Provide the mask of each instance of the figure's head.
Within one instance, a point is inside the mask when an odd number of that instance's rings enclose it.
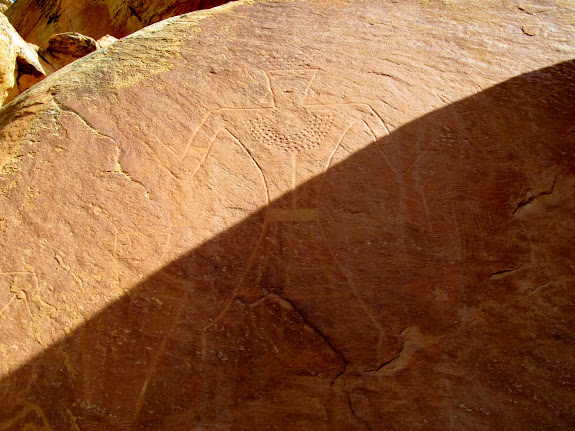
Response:
[[[282,70],[268,72],[270,84],[274,99],[275,105],[279,107],[296,106],[301,106],[306,96],[313,79],[318,72],[314,70]]]

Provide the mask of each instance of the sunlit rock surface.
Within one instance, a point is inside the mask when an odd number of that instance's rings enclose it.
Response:
[[[98,43],[92,38],[76,33],[70,32],[66,33],[56,34],[51,36],[48,41],[48,47],[39,52],[44,69],[50,74],[96,50],[99,48]]]
[[[4,13],[12,3],[10,0],[0,0],[0,13]]]
[[[566,7],[507,2],[266,1],[235,3],[211,11],[169,19],[121,40],[58,71],[0,111],[0,406],[0,429],[107,430],[529,430],[567,430],[575,423],[574,203],[575,49],[572,43],[573,11]]]
[[[40,81],[45,76],[45,72],[39,60],[35,47],[22,39],[12,26],[4,15],[0,14],[0,106],[8,102],[35,83]]]

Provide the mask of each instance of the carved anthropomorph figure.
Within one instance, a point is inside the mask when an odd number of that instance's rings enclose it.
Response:
[[[318,344],[351,370],[374,370],[390,358],[381,316],[353,279],[353,271],[345,266],[345,252],[333,244],[326,223],[332,215],[322,195],[329,184],[325,173],[339,161],[387,134],[386,126],[370,106],[362,103],[310,104],[307,97],[318,71],[287,70],[266,72],[272,102],[268,107],[226,108],[208,111],[180,156],[165,146],[150,150],[171,184],[161,190],[166,196],[156,196],[172,225],[163,249],[174,261],[137,285],[123,301],[83,328],[67,349],[81,371],[75,384],[87,406],[97,406],[110,420],[93,410],[93,418],[82,410],[86,429],[102,429],[100,421],[113,421],[115,430],[143,429],[136,425],[153,410],[157,413],[167,387],[179,387],[178,401],[163,403],[164,414],[187,405],[201,412],[215,409],[213,403],[234,399],[220,392],[210,397],[215,382],[203,380],[203,367],[216,366],[227,355],[219,331],[243,333],[241,306],[268,307],[274,314],[274,305],[281,304],[294,321],[310,326],[297,337],[285,336],[282,346],[295,351],[307,342],[313,358]],[[119,284],[133,287],[134,269],[147,258],[129,259],[129,249],[116,248],[116,258],[123,267]],[[170,187],[186,191],[187,199],[174,201],[170,195]],[[121,380],[113,381],[102,377],[109,370],[120,370]],[[246,352],[257,342],[245,335]],[[146,233],[129,234],[133,244]],[[133,405],[114,400],[134,399]],[[193,153],[201,161],[191,164]],[[116,328],[111,334],[100,328]],[[129,366],[137,358],[138,366]],[[224,365],[232,367],[232,359]]]
[[[329,168],[337,151],[341,150],[348,155],[387,134],[387,130],[382,120],[368,104],[346,103],[326,105],[308,103],[308,93],[319,72],[312,70],[281,70],[266,72],[273,104],[263,108],[227,108],[211,111],[207,114],[180,160],[184,159],[191,147],[206,145],[202,141],[207,140],[206,157],[222,138],[232,139],[253,160],[253,168],[259,171],[267,200],[265,210],[263,231],[253,249],[244,272],[237,275],[237,282],[218,314],[203,329],[203,350],[207,349],[210,329],[224,317],[233,299],[239,297],[251,302],[268,294],[277,295],[287,300],[297,308],[350,361],[362,358],[364,369],[373,369],[384,359],[380,356],[382,328],[338,258],[322,228],[322,215],[319,208],[324,180],[322,176]],[[335,313],[339,324],[334,328],[322,330],[322,321],[330,320]],[[351,133],[360,134],[369,137],[367,141],[355,143]],[[356,331],[358,335],[350,345],[349,333]],[[346,302],[346,310],[336,309]],[[349,301],[342,301],[342,297],[349,296]],[[348,312],[354,308],[361,308],[356,312]]]

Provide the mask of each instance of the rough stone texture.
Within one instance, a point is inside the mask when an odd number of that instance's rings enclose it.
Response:
[[[44,68],[48,73],[52,73],[58,70],[76,60],[92,52],[96,51],[99,47],[96,41],[89,37],[76,33],[65,33],[53,35],[48,39],[48,47],[44,50],[40,50],[39,54]]]
[[[104,48],[109,46],[114,43],[118,39],[110,35],[106,35],[101,37],[96,41],[98,48]]]
[[[4,13],[12,3],[10,0],[0,0],[0,13]]]
[[[37,0],[18,0],[5,12],[13,25],[25,40],[45,48],[50,37],[55,34],[69,32],[77,32],[88,36],[97,39],[107,34],[120,38],[161,20],[181,14],[220,5],[230,0],[92,0],[88,1],[70,0],[53,1]]]
[[[575,69],[572,35],[573,10],[559,2],[545,7],[516,2],[390,2],[288,1],[243,3],[167,20],[123,39],[58,71],[3,109],[0,118],[0,297],[1,429],[106,430],[568,430],[575,424],[574,193]],[[533,37],[523,28],[538,25],[541,30]]]
[[[38,55],[33,46],[24,41],[15,30],[4,15],[0,14],[0,104],[5,104],[26,89],[43,78],[45,73],[38,59]]]

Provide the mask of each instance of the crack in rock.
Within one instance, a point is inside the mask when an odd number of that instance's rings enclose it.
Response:
[[[520,209],[530,204],[536,199],[541,196],[545,195],[549,195],[553,192],[558,179],[558,176],[556,176],[553,181],[553,182],[548,190],[545,190],[541,192],[536,195],[531,196],[528,198],[523,200],[518,203],[515,209],[512,213],[512,215],[516,214]]]
[[[108,135],[101,133],[80,114],[75,110],[64,105],[54,97],[53,101],[54,103],[60,111],[70,113],[75,116],[93,133],[100,137],[108,140],[113,143],[116,151],[115,160],[115,165],[112,171],[107,171],[121,174],[130,181],[138,185],[144,189],[144,194],[145,198],[152,200],[151,196],[146,186],[142,182],[131,177],[129,173],[124,169],[120,162],[121,154],[121,149],[115,140],[115,139]]]
[[[368,430],[366,431],[371,431],[371,428],[368,422],[362,417],[359,414],[354,407],[351,398],[351,393],[347,393],[347,396],[348,406],[353,416],[364,425],[364,429]]]
[[[142,19],[137,12],[132,6],[128,6],[128,8],[133,15],[134,16],[135,16],[140,23],[143,23],[143,21]]]
[[[305,325],[309,327],[315,334],[319,336],[322,340],[335,354],[341,358],[342,362],[341,368],[331,381],[330,386],[331,387],[335,384],[336,380],[342,376],[346,372],[349,362],[343,353],[336,348],[328,337],[324,334],[305,317],[295,305],[292,301],[274,293],[268,292],[267,294],[252,302],[248,302],[242,301],[240,298],[236,298],[242,303],[249,306],[253,306],[259,304],[266,298],[271,297],[281,304],[291,309],[301,318]]]
[[[515,268],[505,269],[498,271],[495,272],[490,275],[489,278],[500,278],[505,275],[509,273],[514,272],[522,268],[522,265]]]
[[[341,357],[345,364],[349,363],[348,362],[344,354],[337,349],[335,347],[326,335],[325,335],[306,318],[295,305],[293,302],[279,295],[272,293],[267,294],[273,297],[277,300],[286,304],[296,312],[307,326],[311,328],[330,348],[335,354]]]
[[[387,366],[390,365],[399,359],[402,353],[405,346],[405,340],[403,340],[402,346],[398,348],[395,353],[393,357],[389,360],[381,364],[376,370],[372,371],[373,372],[377,373],[378,372]]]

